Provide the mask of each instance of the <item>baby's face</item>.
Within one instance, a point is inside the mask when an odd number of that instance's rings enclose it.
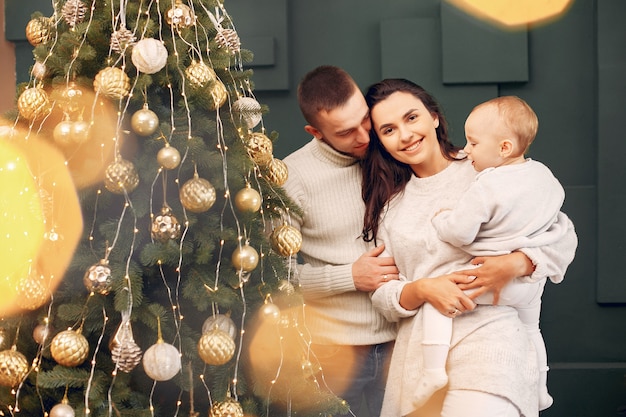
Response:
[[[495,106],[485,106],[472,111],[468,117],[465,124],[465,133],[467,142],[464,151],[466,152],[474,167],[479,172],[487,168],[500,166],[504,163],[505,159],[502,154],[501,143],[505,138],[504,133],[506,130],[497,112]]]

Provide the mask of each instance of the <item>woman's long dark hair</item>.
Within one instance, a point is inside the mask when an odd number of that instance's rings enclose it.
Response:
[[[397,161],[385,149],[373,128],[370,134],[370,142],[367,153],[362,162],[363,181],[362,186],[362,196],[366,206],[364,221],[363,236],[365,241],[376,241],[381,215],[387,203],[396,195],[402,192],[413,174],[412,170],[409,165]],[[385,79],[369,87],[365,97],[370,110],[396,92],[403,92],[410,93],[422,102],[428,111],[439,118],[439,125],[436,129],[437,137],[443,154],[446,159],[455,160],[458,152],[461,148],[451,143],[448,136],[447,122],[436,100],[425,90],[420,86],[406,79]]]

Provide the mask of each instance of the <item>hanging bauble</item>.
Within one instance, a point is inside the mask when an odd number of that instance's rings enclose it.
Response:
[[[246,184],[246,187],[240,190],[235,196],[235,205],[238,210],[242,212],[254,213],[259,210],[261,206],[262,200],[260,193],[256,190],[251,187],[250,184]]]
[[[112,99],[120,99],[128,95],[130,91],[130,79],[122,69],[114,67],[108,67],[99,71],[94,78],[94,90],[98,93]]]
[[[272,158],[271,162],[267,166],[266,178],[275,185],[280,186],[284,185],[288,178],[288,168],[286,164],[281,160],[277,158]]]
[[[58,104],[62,110],[66,113],[73,113],[80,110],[84,107],[83,98],[83,92],[74,82],[70,82],[61,92],[57,101]]]
[[[233,252],[231,257],[231,261],[233,265],[237,271],[250,272],[255,269],[258,264],[259,258],[258,252],[251,246],[247,243],[237,247]]]
[[[236,31],[232,29],[219,29],[215,37],[218,48],[222,48],[226,49],[231,53],[238,53],[240,50],[240,46],[241,44],[240,39]]]
[[[228,93],[226,88],[224,84],[217,78],[210,86],[208,91],[211,102],[209,106],[209,110],[215,110],[221,107],[226,101],[228,97]]]
[[[132,162],[123,159],[120,157],[106,168],[104,182],[106,189],[113,193],[118,194],[130,193],[136,188],[139,182],[139,176]]]
[[[246,141],[246,147],[249,155],[253,161],[259,165],[264,166],[268,165],[271,161],[273,157],[273,146],[272,142],[265,134],[258,132],[254,132],[249,135]]]
[[[158,151],[157,156],[157,161],[161,167],[170,170],[177,168],[179,165],[181,160],[181,156],[178,150],[166,143],[166,145]]]
[[[35,342],[41,345],[47,340],[49,339],[53,331],[51,324],[42,324],[44,323],[36,325],[33,331],[32,335]]]
[[[284,224],[275,228],[270,235],[270,241],[273,249],[283,256],[287,257],[295,255],[300,251],[302,244],[302,236],[298,229],[290,225]]]
[[[137,111],[132,115],[131,122],[131,127],[134,132],[141,136],[150,136],[156,131],[159,126],[159,119],[156,113],[149,109],[147,103],[143,104],[143,108]]]
[[[27,39],[32,46],[37,46],[40,44],[48,42],[50,39],[53,26],[52,22],[50,18],[42,17],[38,17],[29,21],[26,27],[26,35]]]
[[[107,259],[102,259],[97,263],[89,267],[85,273],[83,279],[83,283],[88,291],[104,295],[107,295],[112,289],[112,273]]]
[[[113,361],[122,372],[130,372],[141,362],[142,354],[142,350],[135,342],[130,322],[129,321],[121,323],[110,344],[111,356]]]
[[[218,366],[227,363],[233,356],[235,352],[235,343],[229,334],[217,328],[213,328],[200,337],[197,347],[199,355],[204,362],[210,365]]]
[[[55,361],[61,365],[68,367],[74,367],[83,363],[86,359],[89,352],[89,344],[86,338],[82,335],[80,331],[75,331],[71,329],[68,329],[57,334],[52,340],[50,346],[50,352]]]
[[[55,405],[49,412],[48,417],[75,417],[75,411],[68,403],[65,398],[64,401]]]
[[[244,417],[243,407],[235,400],[229,397],[222,401],[213,403],[213,404],[210,410],[209,417]]]
[[[180,372],[182,366],[180,353],[174,346],[163,341],[160,340],[145,351],[142,361],[144,370],[149,377],[157,381],[165,381],[170,379]]]
[[[33,66],[31,70],[31,75],[35,78],[39,80],[43,79],[46,75],[47,71],[47,69],[44,63],[38,61],[33,64]]]
[[[245,123],[248,128],[252,129],[258,125],[262,119],[262,110],[261,106],[258,101],[251,97],[241,97],[233,103],[232,109]]]
[[[122,26],[111,34],[110,46],[113,51],[120,53],[124,51],[129,47],[133,46],[136,42],[136,37],[133,32],[128,29],[124,26]]]
[[[171,208],[166,205],[163,206],[159,215],[155,216],[152,222],[151,235],[154,240],[164,243],[170,240],[175,240],[179,238],[181,234],[181,226],[178,220],[172,213]]]
[[[71,130],[71,139],[74,144],[82,144],[88,141],[90,137],[90,130],[91,126],[89,122],[83,121],[81,118],[77,121],[73,122]]]
[[[72,132],[73,122],[69,120],[63,120],[56,125],[53,131],[53,137],[55,142],[60,146],[64,147],[69,146],[72,142]]]
[[[288,296],[293,295],[295,292],[295,288],[292,283],[288,280],[281,280],[278,286],[278,290],[282,293]]]
[[[193,178],[187,181],[181,188],[179,192],[179,197],[182,205],[188,210],[192,212],[198,213],[206,211],[212,207],[216,200],[216,191],[212,184],[207,180],[199,177],[197,173],[195,173]]]
[[[217,80],[216,74],[214,70],[203,62],[194,60],[185,70],[185,75],[187,79],[193,87],[200,88],[205,86]]]
[[[83,22],[86,14],[87,8],[84,3],[80,0],[67,0],[62,8],[62,14],[63,18],[68,25],[73,29],[78,24]]]
[[[162,41],[152,38],[145,38],[137,42],[133,47],[131,57],[132,62],[139,71],[146,74],[153,74],[164,68],[167,62],[168,52]]]
[[[28,310],[36,310],[47,302],[50,296],[50,292],[44,280],[44,277],[38,273],[35,269],[31,269],[28,276],[20,278],[17,285],[17,303],[19,307]]]
[[[265,302],[261,307],[259,312],[263,320],[273,324],[278,324],[281,319],[281,312],[278,306],[270,302]]]
[[[174,6],[167,11],[166,16],[166,20],[169,25],[173,27],[178,29],[182,29],[190,26],[195,24],[196,18],[193,12],[189,6],[183,4],[181,0],[176,0]]]
[[[25,118],[31,121],[46,115],[49,113],[51,107],[48,95],[41,87],[31,87],[24,90],[18,99],[17,104],[20,115]]]
[[[27,375],[29,368],[29,364],[25,356],[21,353],[17,351],[15,346],[10,349],[5,350],[0,352],[0,386],[14,387],[20,384]]]
[[[216,328],[228,334],[230,338],[234,340],[237,335],[237,329],[236,325],[232,319],[228,316],[223,314],[216,314],[207,318],[204,322],[202,328],[202,334],[206,333]]]
[[[9,336],[7,331],[4,327],[0,327],[0,351],[7,349],[9,346]]]

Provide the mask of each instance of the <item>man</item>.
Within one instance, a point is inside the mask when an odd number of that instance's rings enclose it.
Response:
[[[300,254],[304,264],[298,266],[298,280],[304,296],[306,308],[306,325],[312,336],[313,351],[322,368],[323,381],[334,393],[347,401],[351,408],[350,416],[358,414],[363,397],[366,401],[370,417],[378,416],[381,408],[386,378],[386,360],[391,354],[392,343],[396,335],[396,324],[388,322],[374,310],[368,294],[387,281],[399,277],[393,258],[379,256],[385,247],[375,247],[361,238],[365,208],[361,196],[361,173],[359,161],[366,153],[369,143],[370,120],[368,107],[360,90],[352,78],[342,69],[331,66],[321,66],[306,74],[298,87],[298,102],[307,124],[303,129],[314,137],[310,142],[284,159],[289,171],[289,176],[284,188],[291,198],[303,209],[303,217],[295,219],[294,226],[299,227],[303,240]]]

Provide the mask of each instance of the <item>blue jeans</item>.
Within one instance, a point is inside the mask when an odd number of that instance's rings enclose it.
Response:
[[[369,417],[378,417],[382,406],[388,369],[388,365],[393,347],[393,341],[383,344],[359,346],[333,345],[313,345],[312,349],[321,365],[322,370],[321,377],[328,388],[336,395],[344,399],[350,406],[350,413],[333,416],[338,417],[358,416],[364,400],[367,407]]]

